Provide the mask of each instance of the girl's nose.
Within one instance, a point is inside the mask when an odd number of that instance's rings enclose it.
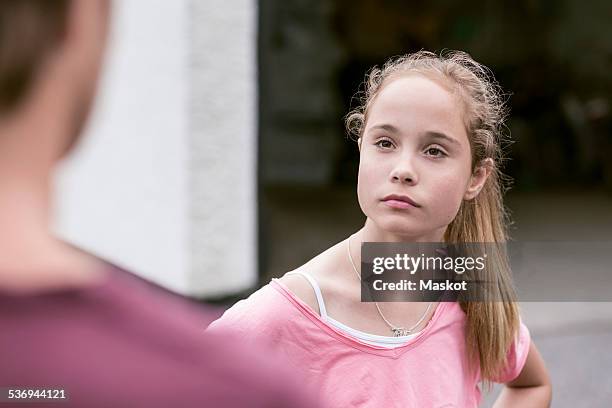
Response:
[[[413,185],[418,181],[416,174],[412,167],[408,163],[403,163],[396,166],[391,173],[390,175],[392,183],[397,183]]]

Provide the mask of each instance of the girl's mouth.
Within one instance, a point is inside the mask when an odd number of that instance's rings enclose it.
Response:
[[[404,195],[391,194],[385,197],[382,201],[388,206],[392,208],[402,209],[413,208],[418,208],[421,206],[418,204],[408,196]]]

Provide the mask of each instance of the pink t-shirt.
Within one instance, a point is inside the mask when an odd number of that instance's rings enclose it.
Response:
[[[477,407],[481,399],[479,370],[469,370],[464,335],[466,316],[458,303],[439,303],[429,323],[417,336],[404,345],[391,349],[367,344],[327,323],[309,306],[290,291],[278,280],[274,280],[247,298],[237,303],[208,327],[212,331],[234,331],[246,340],[267,341],[295,371],[303,376],[305,385],[320,393],[320,398],[331,407]],[[498,376],[498,382],[509,382],[518,376],[526,361],[530,343],[528,327],[521,323],[519,334],[509,351],[505,371]]]

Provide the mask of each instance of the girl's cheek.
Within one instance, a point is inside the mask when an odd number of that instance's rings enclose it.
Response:
[[[375,184],[374,180],[372,180],[370,176],[359,176],[357,189],[359,200],[365,204],[369,199],[375,190]]]
[[[372,160],[362,160],[360,163],[359,170],[358,179],[363,188],[367,188],[374,189],[383,181],[384,177],[384,169],[381,163],[378,163]]]
[[[358,202],[364,214],[369,215],[370,208],[375,205],[375,201],[378,197],[375,195],[381,192],[381,186],[383,186],[385,181],[381,166],[374,163],[362,162],[360,164],[358,176],[357,189]]]
[[[466,186],[469,178],[469,168],[455,162],[451,165],[442,168],[438,168],[436,172],[432,171],[430,174],[432,175],[432,182],[435,178],[435,184],[440,191],[450,194],[457,191],[460,196],[464,195],[462,189]]]
[[[463,178],[458,177],[454,178],[449,178],[445,180],[444,184],[441,184],[442,193],[446,194],[449,197],[462,197],[463,193],[463,187],[465,183],[464,182]]]
[[[464,192],[463,188],[464,180],[458,177],[453,180],[449,180],[449,184],[441,186],[440,196],[447,197],[447,200],[444,200],[444,208],[441,208],[441,212],[444,214],[443,216],[446,220],[448,224],[455,218],[463,200]]]

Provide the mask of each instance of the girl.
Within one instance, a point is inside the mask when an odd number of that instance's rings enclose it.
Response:
[[[476,407],[481,396],[479,383],[501,382],[507,385],[497,402],[499,406],[548,406],[551,399],[551,387],[543,361],[520,319],[513,295],[507,258],[501,257],[496,262],[500,294],[505,302],[417,302],[369,303],[360,301],[360,243],[365,242],[485,242],[502,243],[506,241],[505,214],[501,198],[500,143],[504,109],[499,90],[487,69],[460,51],[440,56],[422,51],[388,61],[381,69],[374,69],[368,74],[363,105],[348,115],[346,122],[348,131],[356,136],[360,157],[357,192],[359,204],[366,217],[365,225],[357,232],[281,278],[276,279],[230,309],[209,328],[213,331],[227,329],[237,331],[246,339],[258,339],[271,343],[296,370],[303,373],[307,383],[316,387],[327,404],[334,407]]]

